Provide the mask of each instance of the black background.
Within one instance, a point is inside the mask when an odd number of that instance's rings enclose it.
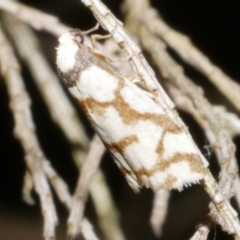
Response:
[[[189,36],[195,45],[217,65],[235,80],[239,81],[240,74],[239,61],[240,50],[239,17],[240,2],[236,0],[226,1],[212,1],[156,0],[151,3],[159,12],[165,21],[174,28]],[[36,206],[27,206],[21,199],[22,180],[25,168],[22,151],[20,146],[13,136],[13,119],[8,104],[8,97],[3,79],[0,79],[0,159],[1,163],[0,170],[0,239],[6,240],[15,239],[27,240],[34,239],[42,239],[42,221],[38,199],[35,194]],[[151,191],[145,189],[139,194],[134,194],[128,186],[111,159],[106,155],[101,166],[106,175],[109,184],[120,216],[121,224],[128,239],[135,240],[147,239],[151,240],[156,239],[151,231],[149,220],[153,195]],[[23,66],[23,73],[26,85],[32,100],[32,109],[39,139],[46,155],[58,172],[69,185],[72,193],[76,184],[78,172],[71,160],[69,145],[61,132],[51,119],[45,104],[37,89],[32,81],[27,69]],[[200,186],[194,186],[181,192],[173,191],[169,206],[169,212],[161,239],[167,240],[176,239],[188,239],[193,233],[196,222],[207,214],[208,198]],[[59,17],[61,21],[73,27],[88,29],[95,25],[95,21],[90,12],[78,0],[44,0],[28,0],[24,3]],[[230,104],[223,98],[219,97],[218,92],[207,82],[205,78],[190,68],[185,66],[187,74],[191,76],[197,83],[204,87],[206,94],[213,103],[223,103],[233,110]],[[55,48],[58,40],[46,32],[36,32],[41,42],[41,46],[53,68],[55,68]],[[202,132],[193,120],[185,114],[181,113],[201,149],[206,142]],[[66,239],[65,230],[67,212],[61,205],[57,203],[60,222],[57,231],[58,239]],[[121,1],[104,1],[117,17],[123,20],[120,8]],[[94,222],[97,232],[96,216],[90,199],[87,206],[86,214]],[[216,234],[216,239],[233,239],[220,231],[219,227],[214,227],[210,239]],[[89,137],[94,133],[89,128]],[[239,138],[234,140],[239,146]],[[215,171],[214,159],[212,166]]]

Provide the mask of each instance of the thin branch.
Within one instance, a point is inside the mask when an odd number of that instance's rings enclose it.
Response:
[[[232,187],[233,181],[236,176],[237,170],[237,166],[235,156],[235,146],[230,137],[224,126],[219,119],[214,113],[211,105],[204,96],[200,88],[193,84],[193,82],[184,75],[182,71],[181,67],[176,64],[165,51],[165,50],[161,48],[161,44],[158,44],[159,39],[149,38],[147,40],[142,38],[144,47],[148,50],[154,59],[158,67],[162,73],[167,74],[167,78],[175,84],[176,84],[179,89],[190,98],[194,105],[202,116],[202,118],[206,118],[208,123],[211,130],[215,136],[216,142],[215,147],[219,149],[221,153],[220,156],[219,161],[221,165],[221,169],[220,180],[219,185],[221,189],[223,194],[229,199],[232,195]],[[151,34],[148,32],[142,32],[142,35]]]
[[[148,25],[144,23],[148,20],[145,15],[149,8],[148,2],[142,0],[138,0],[137,4],[130,1],[126,1],[125,8],[130,14],[128,16],[128,21],[130,26],[139,37],[143,46],[151,55],[158,67],[164,77],[171,81],[184,93],[193,101],[198,110],[204,118],[207,118],[212,130],[216,136],[221,152],[221,159],[220,157],[222,168],[220,182],[220,187],[224,195],[230,198],[233,192],[232,187],[233,181],[236,175],[236,160],[234,154],[234,145],[230,137],[222,125],[212,112],[211,106],[203,96],[201,90],[197,87],[188,79],[184,75],[180,66],[177,65],[166,52],[164,46],[160,39],[155,37],[148,29]],[[227,201],[225,201],[215,181],[209,171],[209,173],[204,180],[205,188],[212,199],[218,211],[219,217],[215,219],[220,219],[221,214],[224,219],[227,214],[228,219],[227,224],[229,232],[240,238],[240,225],[236,213]],[[234,226],[234,231],[231,230]]]
[[[161,236],[162,232],[163,225],[166,219],[166,217],[168,209],[168,204],[170,196],[170,191],[165,189],[160,189],[157,193],[156,191],[154,198],[152,211],[150,219],[151,226],[156,236]]]
[[[209,233],[212,225],[211,219],[208,218],[210,217],[206,217],[205,219],[201,221],[202,222],[198,224],[196,228],[196,232],[194,234],[190,239],[191,240],[207,240],[208,238]]]
[[[196,86],[183,75],[180,69],[169,57],[166,53],[158,48],[160,45],[157,44],[157,42],[152,43],[148,37],[148,44],[145,40],[144,45],[149,50],[154,58],[156,57],[155,61],[164,73],[168,75],[168,79],[173,81],[181,90],[183,92],[192,100],[200,113],[203,117],[208,119],[208,124],[210,124],[211,130],[214,134],[217,140],[216,145],[221,151],[220,161],[221,165],[220,186],[222,192],[227,198],[231,197],[233,193],[232,189],[233,181],[236,176],[236,172],[237,168],[235,156],[234,157],[235,150],[234,145],[228,134],[222,125],[216,117],[215,117],[210,105]],[[213,183],[210,184],[206,181],[214,179],[210,177],[205,180],[205,184],[208,185],[206,189],[211,195],[212,191]],[[220,202],[215,202],[214,204],[218,205],[218,210],[221,211],[220,205],[222,204],[221,200]],[[220,193],[215,182],[214,184],[216,188],[214,192]],[[230,227],[234,220],[229,220],[229,232],[231,228]],[[236,226],[235,232],[237,233],[240,226]],[[210,196],[213,200],[215,195]],[[228,216],[231,218],[234,216]],[[224,199],[221,197],[222,201]],[[239,225],[237,220],[237,225]],[[151,47],[154,46],[154,49]],[[228,213],[230,214],[230,210]]]
[[[221,157],[221,152],[219,148],[215,147],[217,143],[216,144],[216,139],[215,135],[211,130],[207,121],[207,119],[202,117],[201,115],[193,105],[192,101],[184,94],[170,83],[167,83],[167,88],[170,95],[176,104],[178,108],[191,114],[204,131],[206,136],[207,137],[211,147],[219,160]],[[225,111],[222,107],[218,107],[214,106],[213,108],[213,112],[222,120],[224,127],[226,127],[230,132],[237,133],[234,131],[237,131],[235,126],[230,126],[231,122],[235,123],[236,127],[239,120],[235,114],[229,113]],[[233,189],[234,187],[233,193],[236,199],[238,206],[240,206],[240,197],[239,193],[240,185],[240,179],[237,175],[233,183]],[[229,124],[229,127],[225,126]],[[227,119],[229,119],[228,123]]]
[[[16,20],[12,15],[2,14],[3,22],[16,45],[16,47],[20,55],[27,64],[42,95],[49,109],[49,111],[53,119],[56,123],[60,127],[70,143],[72,147],[72,154],[77,165],[82,165],[86,157],[86,150],[89,145],[89,140],[88,140],[82,125],[76,113],[76,111],[72,106],[62,88],[58,79],[40,50],[38,41],[33,32],[26,25]],[[103,234],[107,240],[111,240],[114,232],[114,239],[124,240],[125,238],[118,221],[117,212],[104,176],[99,168],[91,182],[90,191],[98,217]],[[46,164],[45,166],[46,172],[60,199],[67,207],[70,211],[70,198],[62,191],[66,188],[53,169],[46,170],[50,167]],[[100,202],[104,202],[107,203],[105,209]],[[85,228],[82,226],[82,232],[84,236]],[[101,189],[101,191],[96,191],[96,189]]]
[[[35,203],[35,202],[31,194],[32,190],[34,189],[34,185],[31,173],[30,174],[29,170],[26,170],[25,173],[23,182],[22,193],[22,197],[25,202],[30,205],[36,204]]]
[[[144,20],[145,23],[151,32],[158,35],[162,39],[173,49],[177,52],[182,59],[197,69],[207,77],[229,100],[240,112],[240,86],[232,79],[219,68],[215,65],[201,52],[192,44],[190,39],[186,36],[174,30],[163,21],[159,16],[155,9],[151,8],[145,9]],[[149,0],[144,0],[148,4],[149,6]]]
[[[82,222],[82,234],[85,240],[99,240],[99,239],[95,234],[93,230],[93,227],[91,223],[85,218],[84,218]]]
[[[95,202],[96,212],[97,213],[99,226],[100,226],[104,233],[105,238],[108,240],[125,240],[124,232],[119,222],[119,215],[118,210],[114,204],[112,197],[112,196],[108,190],[105,186],[105,182],[103,181],[99,171],[97,171],[95,175],[94,175],[90,185],[90,190],[91,196],[94,202]],[[96,181],[98,185],[93,183]]]
[[[240,118],[235,114],[227,111],[226,108],[225,108],[221,106],[215,106],[214,109],[215,114],[221,119],[228,132],[232,138],[237,137],[235,136],[240,135]]]
[[[76,155],[81,156],[81,159],[75,159],[77,162],[84,161],[86,149],[89,147],[89,141],[83,125],[78,117],[75,109],[64,91],[56,74],[52,69],[41,51],[39,42],[35,35],[29,27],[19,21],[11,15],[6,13],[1,15],[3,24],[12,38],[21,57],[25,61],[42,96],[48,107],[50,115],[55,122],[61,129],[75,150],[76,151],[81,151]]]
[[[130,63],[132,63],[134,70],[138,75],[145,83],[148,89],[151,93],[155,95],[157,101],[161,106],[169,115],[172,119],[181,123],[180,119],[175,119],[177,118],[174,112],[172,112],[174,105],[170,99],[160,85],[159,85],[154,72],[147,62],[140,50],[128,36],[125,32],[120,21],[116,19],[114,15],[111,12],[103,3],[98,0],[82,0],[83,4],[91,10],[94,14],[98,21],[103,27],[105,29],[112,34],[114,40],[118,43],[119,47],[123,49],[130,58]]]
[[[44,161],[46,162],[43,162],[43,167],[44,171],[52,185],[57,195],[60,200],[66,207],[69,211],[71,210],[72,206],[72,201],[73,203],[72,197],[69,192],[67,184],[62,180],[48,162]],[[81,232],[85,240],[98,240],[98,238],[95,233],[92,225],[88,219],[87,218],[83,218],[82,223]]]
[[[53,34],[54,35],[59,36],[67,31],[71,28],[61,23],[57,17],[50,14],[47,14],[35,9],[14,1],[8,0],[0,0],[0,9],[1,9],[17,17],[21,20],[29,24],[34,28],[37,30],[44,30],[49,32]]]
[[[16,138],[20,141],[24,151],[26,163],[32,175],[35,189],[40,199],[43,217],[44,217],[44,238],[47,240],[55,239],[55,226],[58,221],[55,208],[52,197],[51,191],[42,168],[42,162],[47,161],[42,151],[36,136],[35,129],[30,110],[30,99],[27,93],[22,79],[20,75],[20,67],[13,53],[11,46],[5,37],[2,31],[0,31],[0,56],[1,70],[2,74],[6,80],[6,83],[10,98],[10,107],[14,115],[15,123],[14,133]]]
[[[90,181],[93,175],[94,175],[98,168],[103,154],[104,154],[105,150],[105,148],[101,141],[97,135],[95,135],[93,140],[91,143],[89,151],[85,161],[81,169],[80,175],[73,199],[73,204],[68,221],[68,227],[69,225],[68,233],[71,237],[75,237],[79,234],[81,225],[82,225],[82,219],[85,207],[85,205],[87,198]]]
[[[47,181],[45,174],[47,175],[61,201],[69,208],[71,207],[71,203],[72,201],[66,183],[58,176],[45,157],[41,149],[36,137],[34,124],[32,120],[31,113],[29,108],[30,102],[29,97],[25,89],[21,76],[19,75],[20,67],[13,54],[11,47],[4,36],[2,31],[0,31],[0,60],[2,73],[5,78],[11,100],[10,106],[13,112],[15,120],[15,126],[14,133],[21,143],[24,150],[26,163],[32,175],[33,176],[25,175],[25,186],[28,185],[25,189],[25,198],[28,194],[27,202],[33,203],[30,193],[31,189],[31,181],[33,181],[34,187],[40,198],[41,205],[44,218],[44,238],[47,240],[55,239],[55,226],[58,222],[50,188]],[[91,223],[86,219],[83,220],[82,233],[86,240],[98,239],[93,230]]]

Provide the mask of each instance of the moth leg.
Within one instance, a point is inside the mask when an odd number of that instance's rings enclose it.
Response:
[[[96,34],[92,34],[91,37],[91,42],[94,49],[98,49],[96,42],[97,40],[101,40],[111,38],[117,27],[118,26],[115,26],[112,32],[108,34],[104,35]],[[94,27],[97,27],[98,25],[98,29],[100,25],[97,23],[98,24]]]
[[[94,49],[98,49],[97,44],[97,40],[101,40],[110,38],[112,37],[112,33],[105,35],[96,34],[92,34],[91,37],[91,42]]]
[[[111,38],[115,30],[114,28],[113,31],[111,33],[104,35],[96,34],[92,34],[91,37],[91,41],[93,49],[93,53],[101,57],[102,57],[110,62],[124,62],[130,60],[132,57],[132,55],[127,57],[121,58],[114,58],[110,56],[105,54],[99,50],[97,44],[97,40],[101,40]]]
[[[97,55],[102,58],[108,61],[109,62],[113,63],[118,62],[123,62],[128,61],[132,58],[133,54],[129,56],[121,58],[115,58],[111,56],[107,55],[98,49],[97,48],[93,48],[92,50],[93,54]]]
[[[90,36],[91,42],[93,49],[92,48],[93,53],[111,62],[123,62],[128,60],[131,59],[132,56],[127,57],[123,58],[117,59],[114,58],[105,54],[99,50],[97,44],[97,40],[101,40],[111,38],[115,30],[115,28],[111,33],[104,35],[97,34],[93,34]],[[98,22],[94,27],[86,31],[82,31],[82,32],[84,35],[88,35],[88,34],[93,32],[99,29],[100,24]]]

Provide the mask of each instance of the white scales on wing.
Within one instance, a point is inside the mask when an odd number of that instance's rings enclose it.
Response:
[[[107,148],[111,153],[115,161],[127,180],[131,187],[136,191],[143,186],[150,187],[156,191],[160,188],[173,189],[180,189],[193,183],[196,183],[203,178],[208,164],[204,159],[189,135],[171,119],[166,114],[162,108],[149,96],[149,94],[121,75],[101,57],[94,53],[93,49],[84,44],[84,37],[80,30],[74,29],[62,35],[59,39],[59,45],[57,49],[57,65],[60,77],[72,95],[83,110],[91,122],[93,127]]]

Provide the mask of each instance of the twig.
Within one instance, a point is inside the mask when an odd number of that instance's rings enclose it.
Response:
[[[97,135],[95,135],[93,140],[91,143],[89,151],[85,161],[81,169],[81,171],[77,186],[74,195],[73,200],[73,204],[68,221],[68,227],[69,225],[68,231],[69,235],[74,238],[75,237],[79,234],[80,228],[82,224],[82,219],[88,192],[90,181],[94,173],[96,172],[102,157],[105,151],[105,148],[101,141]]]
[[[82,1],[93,13],[101,25],[110,32],[114,39],[118,44],[131,58],[130,62],[134,64],[134,69],[138,75],[139,75],[146,85],[148,90],[153,94],[156,101],[165,112],[172,122],[173,122],[182,129],[186,129],[185,125],[177,113],[173,110],[174,106],[173,102],[172,102],[158,82],[153,71],[143,56],[140,50],[128,36],[125,32],[123,28],[119,24],[119,22],[106,6],[102,4],[99,0],[86,0]],[[204,166],[206,166],[207,162],[206,160],[199,151],[199,156]],[[187,130],[185,132],[185,133],[191,142],[192,138]]]
[[[211,227],[212,223],[211,225],[211,221],[207,216],[205,219],[201,221],[196,228],[196,232],[194,234],[190,239],[191,240],[206,240],[208,239],[208,235],[210,231]]]
[[[208,226],[204,225],[202,225],[202,226],[198,228],[194,234],[190,239],[191,240],[207,240],[208,238],[208,237],[210,230]]]
[[[144,47],[150,52],[160,70],[166,74],[167,74],[167,78],[177,85],[179,89],[189,97],[202,116],[202,118],[206,118],[208,123],[211,130],[215,134],[216,142],[215,147],[219,148],[221,153],[219,160],[222,166],[221,170],[220,181],[219,185],[221,189],[223,194],[229,199],[232,195],[232,186],[234,178],[236,177],[237,167],[235,156],[235,147],[229,135],[219,119],[215,116],[211,106],[209,102],[204,98],[202,91],[198,87],[193,84],[191,80],[184,76],[181,67],[177,65],[161,47],[161,44],[158,44],[159,39],[155,39],[149,37],[148,40],[142,38]],[[142,31],[142,36],[150,33]]]
[[[22,193],[22,197],[25,202],[30,205],[33,205],[35,202],[31,194],[32,190],[34,189],[34,185],[31,173],[27,170],[26,169],[23,182]]]
[[[4,13],[2,16],[2,20],[3,24],[12,38],[21,57],[25,61],[31,72],[34,80],[43,97],[43,98],[47,105],[52,118],[61,129],[75,150],[80,152],[76,154],[82,158],[75,161],[83,161],[85,157],[85,152],[89,145],[89,141],[84,129],[83,125],[80,121],[75,110],[64,91],[57,76],[49,65],[44,55],[40,50],[39,42],[30,28],[25,25],[9,14]]]
[[[99,239],[95,234],[93,230],[93,228],[90,222],[85,218],[84,218],[82,222],[82,234],[85,240],[99,240]]]
[[[94,14],[100,23],[105,28],[112,34],[117,43],[122,43],[118,45],[125,46],[125,49],[129,55],[133,54],[132,60],[134,63],[136,58],[136,63],[141,63],[142,57],[138,52],[129,49],[137,49],[133,42],[130,42],[128,38],[121,27],[120,27],[118,22],[112,14],[101,2],[96,0],[90,1],[82,1]],[[204,182],[206,190],[214,203],[218,211],[223,217],[227,219],[228,227],[229,231],[235,235],[236,239],[240,239],[240,226],[239,221],[237,217],[237,213],[233,210],[228,201],[225,200],[220,191],[217,184],[212,176],[210,172],[204,177]],[[173,113],[168,107],[170,106],[166,102],[170,102],[165,100],[163,101],[157,101],[162,104],[162,108],[172,117],[170,118],[175,120],[176,114],[173,118]],[[141,65],[137,65],[138,71],[141,72],[147,73],[147,78],[151,75],[148,75],[149,71],[144,72],[146,69]],[[152,80],[155,85],[155,78],[153,79],[151,77],[147,79],[150,81]],[[143,80],[146,80],[145,75],[140,74]],[[178,117],[176,122],[180,123],[181,121]],[[138,16],[141,16],[143,14],[138,12]],[[134,3],[134,6],[142,5]],[[176,76],[175,74],[174,77],[179,76],[179,71]],[[159,93],[158,98],[159,96],[163,97],[163,95]],[[149,36],[145,33],[143,37]],[[235,231],[231,231],[233,227]],[[135,15],[135,22],[137,18]],[[135,12],[135,6],[133,10]],[[181,80],[178,77],[177,80]],[[141,57],[139,61],[140,55]]]
[[[90,185],[90,190],[91,196],[94,202],[95,202],[96,210],[95,208],[98,218],[98,222],[100,226],[104,233],[105,238],[109,240],[113,239],[116,240],[125,240],[126,238],[124,235],[123,230],[120,225],[119,223],[118,212],[115,206],[113,201],[112,196],[108,190],[105,186],[105,180],[104,178],[104,182],[102,177],[99,173],[99,171],[97,171],[95,175],[94,175]],[[93,180],[97,182],[99,184],[94,184]]]
[[[237,178],[236,178],[234,182],[235,196],[236,200],[238,204],[238,208],[240,208],[240,190],[239,192],[240,186],[240,181],[239,177]]]
[[[226,108],[225,108],[221,106],[215,106],[214,109],[215,114],[221,119],[224,125],[228,131],[231,137],[233,138],[240,134],[240,118],[235,114],[227,111]]]
[[[127,35],[123,29],[120,22],[115,17],[107,7],[97,0],[82,0],[83,4],[87,7],[92,11],[99,22],[107,31],[111,33],[114,39],[118,44],[126,53],[130,58],[130,63],[132,63],[134,70],[145,83],[147,87],[150,92],[155,95],[157,101],[161,106],[169,115],[175,121],[182,122],[177,117],[172,111],[174,105],[170,99],[160,85],[159,85],[157,80],[153,71],[143,56],[141,51]]]
[[[20,141],[24,151],[26,163],[32,175],[35,189],[39,196],[41,204],[42,212],[44,219],[44,239],[49,240],[55,238],[55,226],[58,221],[50,189],[42,167],[42,162],[47,160],[46,159],[41,149],[35,134],[35,127],[32,118],[29,106],[30,106],[30,100],[23,83],[23,80],[20,75],[20,67],[14,55],[10,45],[4,35],[2,31],[0,31],[0,52],[1,74],[5,77],[10,99],[10,106],[13,112],[15,123],[14,133],[16,138]]]
[[[118,220],[116,215],[116,211],[112,201],[108,190],[105,185],[105,182],[102,177],[97,170],[102,157],[105,151],[105,148],[100,139],[95,135],[90,145],[90,148],[85,161],[80,171],[80,175],[73,199],[73,203],[71,209],[70,215],[68,221],[69,230],[68,232],[71,237],[76,237],[78,233],[82,230],[84,224],[82,220],[83,215],[88,192],[90,187],[90,192],[95,204],[100,226],[103,231],[106,238],[107,239],[124,240],[125,238],[123,233],[119,226]]]
[[[207,138],[217,157],[217,159],[221,159],[221,152],[219,148],[215,147],[216,143],[216,139],[215,135],[211,130],[207,121],[207,119],[203,118],[201,115],[193,105],[192,101],[184,94],[170,83],[167,83],[166,85],[169,93],[178,108],[191,114],[204,131]],[[224,108],[220,107],[213,106],[213,112],[222,120],[224,127],[226,127],[231,133],[229,134],[234,136],[238,130],[238,125],[239,120],[235,114],[230,113],[226,112]],[[240,198],[239,194],[240,184],[240,180],[239,176],[236,176],[235,181],[234,179],[233,186],[234,190],[233,193],[236,199],[238,206],[240,206]],[[233,123],[233,126],[231,126],[231,123]]]
[[[236,175],[237,166],[234,154],[234,145],[231,140],[228,134],[217,118],[215,117],[210,105],[207,101],[202,95],[202,92],[197,88],[182,74],[180,69],[169,57],[166,53],[158,48],[160,45],[157,44],[157,42],[150,42],[148,37],[148,43],[144,40],[144,44],[146,48],[151,52],[152,56],[157,57],[156,62],[163,72],[168,74],[168,79],[173,81],[181,90],[183,92],[189,96],[203,117],[208,119],[208,123],[216,136],[217,141],[216,144],[219,148],[221,152],[221,156],[220,160],[221,165],[220,186],[222,192],[227,198],[231,197],[233,192],[232,187],[233,181]],[[209,176],[205,180],[206,190],[210,194],[214,193],[211,190],[215,184],[215,192],[220,194],[219,190],[216,184],[212,182],[210,185],[208,181],[212,181],[214,179]],[[215,205],[218,205],[218,212],[222,210],[219,206],[223,203],[221,202],[214,202]],[[238,225],[235,230],[237,234],[240,229]],[[229,219],[231,223],[228,224],[230,233],[230,226],[233,222]],[[211,198],[214,199],[215,195],[210,195]],[[221,197],[222,201],[225,200]],[[231,218],[234,216],[228,216]],[[235,223],[239,224],[238,221]],[[154,46],[154,49],[151,47]]]
[[[48,162],[44,161],[46,162],[43,162],[43,168],[56,193],[61,202],[62,202],[70,212],[71,209],[73,200],[69,192],[67,184],[62,180]],[[88,219],[87,218],[83,218],[82,223],[81,232],[85,240],[98,240],[98,238],[95,233],[92,225]]]
[[[26,26],[18,21],[12,16],[6,14],[2,14],[3,22],[15,43],[21,57],[25,60],[44,99],[45,100],[53,119],[60,127],[73,148],[72,153],[76,163],[81,166],[86,158],[86,152],[85,152],[89,145],[89,141],[86,136],[85,132],[82,125],[77,116],[76,112],[73,108],[66,95],[63,91],[59,81],[55,74],[50,67],[42,53],[39,50],[39,43],[32,31]],[[91,181],[90,191],[98,217],[103,234],[107,240],[111,240],[114,232],[114,239],[124,240],[125,238],[118,221],[116,208],[114,205],[110,192],[103,174],[99,169]],[[58,180],[62,180],[52,172],[49,177],[53,185],[56,185],[56,190],[60,199],[67,207],[70,211],[71,206],[69,205],[70,199],[66,195],[61,193],[64,187]],[[85,228],[82,226],[82,232],[84,236]],[[103,202],[107,205],[103,208],[102,202]]]
[[[59,36],[67,31],[71,28],[59,22],[58,18],[52,15],[44,13],[34,8],[29,7],[23,4],[19,3],[9,0],[0,0],[0,9],[1,9],[12,14],[17,17],[21,20],[29,24],[34,28],[37,30],[44,30],[49,32],[57,36]]]
[[[165,221],[168,209],[168,203],[170,196],[170,191],[169,191],[165,189],[160,189],[157,193],[156,191],[154,198],[152,211],[150,219],[151,226],[156,236],[161,236],[162,232],[162,228]]]
[[[141,28],[132,27],[140,36],[144,48],[149,51],[156,63],[163,76],[171,81],[178,86],[181,91],[188,95],[188,96],[194,103],[203,118],[206,118],[209,125],[216,136],[217,147],[221,150],[221,158],[219,158],[221,164],[225,164],[222,169],[220,184],[222,191],[227,182],[226,180],[230,175],[230,178],[234,179],[236,175],[236,162],[234,154],[235,147],[228,134],[219,120],[214,114],[212,110],[211,106],[203,96],[201,90],[194,85],[191,80],[184,76],[183,72],[181,67],[177,65],[164,49],[164,45],[159,38],[156,38],[148,29],[148,25],[144,22],[148,22],[145,13],[147,14],[150,7],[147,1],[139,0],[138,5],[137,3],[138,8],[135,8],[128,0],[128,7],[132,9],[130,19],[134,16],[136,23],[136,19],[141,15],[141,19],[138,20],[142,22]],[[224,195],[230,197],[231,192],[231,188],[223,191]],[[227,173],[223,172],[227,169]]]
[[[70,212],[71,209],[73,200],[69,192],[67,184],[62,180],[51,166],[48,161],[44,161],[42,165],[45,173],[47,176],[53,187],[56,192],[57,195],[60,200],[66,207]],[[98,238],[95,233],[92,225],[88,219],[83,217],[81,230],[83,237],[87,240],[98,240]]]
[[[50,188],[49,187],[45,174],[47,175],[61,201],[69,208],[71,207],[71,198],[66,183],[58,176],[45,157],[41,149],[35,134],[35,129],[31,114],[29,107],[30,103],[29,97],[25,89],[23,82],[19,73],[20,69],[19,65],[14,56],[10,46],[3,34],[0,30],[0,53],[1,73],[6,78],[6,82],[11,100],[10,106],[13,112],[15,120],[15,128],[14,133],[21,143],[25,153],[25,159],[32,176],[28,176],[26,182],[31,183],[32,178],[35,189],[39,196],[41,201],[42,213],[44,217],[44,238],[47,240],[51,240],[55,238],[55,226],[58,222]],[[95,234],[91,226],[91,223],[86,219],[83,220],[82,233],[86,240],[98,239]],[[30,183],[27,192],[28,200],[32,200],[29,203],[33,203],[32,199],[29,192],[32,188]]]
[[[178,53],[181,58],[204,74],[229,100],[236,108],[236,109],[240,110],[240,86],[232,79],[220,69],[215,65],[201,52],[193,45],[188,37],[174,30],[165,23],[159,16],[155,9],[148,7],[145,11],[144,17],[143,15],[142,18],[149,29],[153,34],[157,34],[162,39],[172,48]],[[149,0],[144,0],[148,6],[149,4]]]

